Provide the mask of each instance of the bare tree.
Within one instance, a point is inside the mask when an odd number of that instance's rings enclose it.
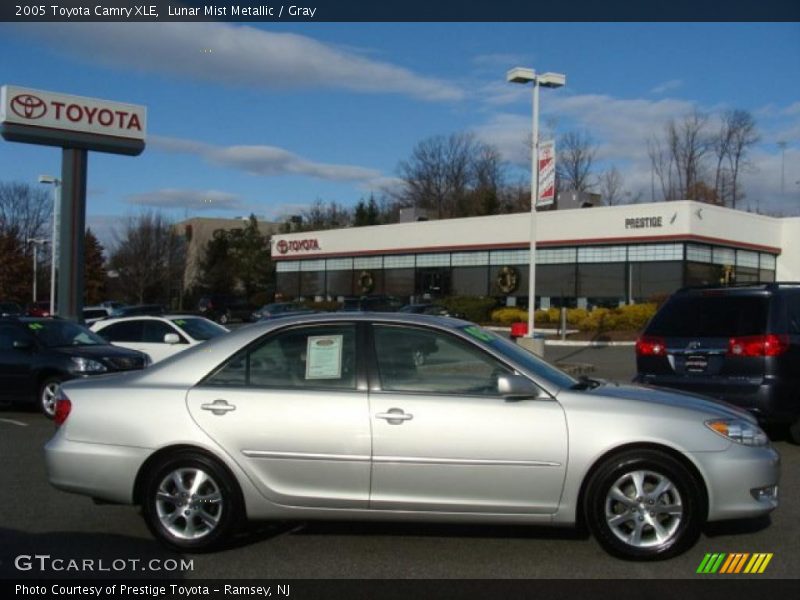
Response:
[[[400,162],[398,170],[405,183],[404,189],[395,197],[400,206],[414,206],[432,211],[439,218],[457,217],[480,213],[480,208],[496,209],[493,198],[498,198],[504,175],[503,165],[499,153],[495,148],[475,139],[474,135],[467,133],[458,133],[448,136],[435,136],[422,141],[415,146],[409,159]]]
[[[118,284],[127,301],[142,303],[147,302],[156,302],[169,305],[176,282],[182,281],[185,268],[185,240],[166,217],[158,212],[148,212],[128,219],[120,232],[116,232],[116,247],[111,254],[110,268],[118,273]]]
[[[593,185],[591,181],[591,171],[597,151],[596,146],[587,132],[567,132],[559,138],[557,145],[556,169],[560,190],[567,190],[588,191]]]
[[[667,123],[666,130],[669,150],[676,169],[678,186],[681,196],[688,198],[702,181],[702,175],[703,161],[712,146],[712,141],[707,132],[708,115],[696,110],[685,116],[679,123],[672,119]]]
[[[730,132],[730,142],[728,146],[727,157],[731,175],[731,206],[736,209],[736,202],[745,196],[739,192],[738,183],[740,171],[749,165],[748,158],[749,151],[760,139],[753,116],[747,110],[728,110],[723,116],[724,125]]]
[[[654,177],[658,177],[662,195],[662,200],[667,200],[676,199],[679,195],[676,189],[674,178],[674,164],[671,153],[664,147],[659,139],[654,136],[647,141],[648,153],[651,163],[651,167]]]
[[[601,196],[607,206],[611,206],[622,203],[623,195],[623,177],[615,166],[603,172],[600,177],[600,190]]]
[[[7,232],[14,232],[23,243],[30,238],[44,237],[49,231],[47,226],[52,216],[52,196],[46,189],[34,187],[28,184],[16,182],[0,183],[0,231]]]

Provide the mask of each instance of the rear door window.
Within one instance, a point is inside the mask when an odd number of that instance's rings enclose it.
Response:
[[[724,337],[754,335],[766,333],[769,301],[768,296],[722,295],[689,295],[687,296],[673,296],[663,308],[654,317],[647,329],[647,334],[665,337]]]

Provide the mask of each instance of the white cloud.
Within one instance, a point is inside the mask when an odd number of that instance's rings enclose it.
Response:
[[[464,98],[464,92],[454,83],[417,74],[404,67],[366,57],[365,53],[320,42],[303,35],[270,32],[246,25],[214,22],[194,23],[55,23],[18,26],[18,30],[79,59],[111,66],[170,75],[203,82],[266,89],[342,89],[356,92],[402,94],[430,101],[454,101]]]
[[[541,126],[547,130],[547,120],[558,117],[558,132],[573,130],[588,131],[598,146],[596,173],[614,164],[623,174],[625,188],[648,201],[651,197],[652,174],[646,141],[652,136],[662,137],[665,123],[671,118],[679,119],[696,108],[712,113],[720,107],[698,107],[693,102],[671,99],[622,99],[604,95],[581,95],[567,96],[549,92],[542,100]],[[786,214],[800,214],[800,186],[794,183],[800,179],[800,147],[795,140],[800,140],[800,111],[796,102],[786,107],[773,105],[760,109],[759,127],[764,141],[753,149],[751,157],[752,168],[740,176],[747,197],[743,207],[780,211]],[[505,158],[527,173],[530,163],[530,148],[526,143],[530,136],[531,122],[529,113],[493,113],[475,132],[481,139],[496,146]],[[785,158],[785,194],[780,193],[780,152],[775,142],[778,138],[789,141]],[[659,183],[656,179],[655,199],[660,199]],[[716,125],[712,118],[709,128],[714,131]]]
[[[299,156],[279,147],[260,145],[217,146],[198,141],[158,136],[149,136],[148,141],[151,147],[167,152],[192,154],[201,157],[209,163],[225,167],[241,170],[254,175],[265,176],[294,175],[307,176],[319,179],[335,181],[353,181],[365,183],[382,179],[382,174],[376,170],[357,166],[315,162]]]
[[[679,79],[673,79],[661,83],[650,90],[650,94],[663,94],[670,91],[677,89],[683,86],[683,81]]]
[[[167,188],[158,190],[130,195],[125,200],[130,204],[142,207],[146,206],[167,209],[183,209],[195,211],[234,210],[242,209],[243,205],[239,198],[232,194],[215,190],[194,190],[186,189]]]

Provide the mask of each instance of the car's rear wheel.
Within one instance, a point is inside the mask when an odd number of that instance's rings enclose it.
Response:
[[[39,408],[45,416],[52,419],[55,415],[56,399],[62,380],[57,377],[46,377],[40,384],[38,394],[38,400]]]
[[[613,456],[602,463],[592,476],[587,488],[585,504],[587,524],[598,541],[608,552],[623,558],[637,560],[655,560],[664,559],[680,554],[694,544],[706,519],[706,507],[702,485],[696,476],[680,462],[666,453],[654,450],[631,450]]]
[[[213,549],[221,544],[234,533],[242,516],[241,494],[235,481],[222,466],[212,459],[199,453],[189,451],[176,453],[160,461],[149,471],[145,482],[142,509],[145,520],[152,533],[165,544],[181,551],[200,552]]]
[[[791,423],[788,430],[791,441],[795,444],[800,444],[800,418],[792,424]]]

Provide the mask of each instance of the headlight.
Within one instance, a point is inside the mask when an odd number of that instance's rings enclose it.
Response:
[[[72,371],[79,373],[102,373],[108,370],[106,366],[95,360],[82,357],[72,357],[71,360],[73,364]]]
[[[706,426],[716,433],[734,442],[748,446],[763,446],[768,443],[768,439],[765,433],[757,426],[745,420],[733,419],[717,419],[704,422]]]

